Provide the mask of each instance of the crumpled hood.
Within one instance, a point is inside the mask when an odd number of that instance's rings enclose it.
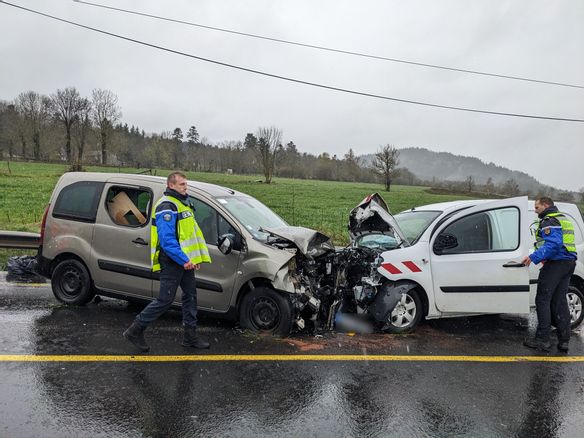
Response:
[[[302,227],[288,226],[290,227],[264,228],[260,231],[266,232],[281,239],[283,239],[293,243],[303,255],[309,258],[314,258],[335,250],[335,248],[329,237],[317,231]]]
[[[403,246],[410,246],[408,242],[396,221],[389,211],[387,204],[377,192],[368,196],[351,211],[349,215],[349,223],[348,227],[350,236],[354,240],[356,237],[367,234],[385,234],[397,238],[403,242]]]

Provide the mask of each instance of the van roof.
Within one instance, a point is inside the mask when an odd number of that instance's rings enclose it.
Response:
[[[119,173],[83,172],[67,172],[61,178],[66,181],[87,181],[110,182],[131,182],[135,184],[142,184],[146,185],[151,183],[166,185],[166,177],[139,174]],[[244,193],[219,185],[190,180],[188,182],[189,188],[202,192],[211,197],[216,197],[233,195],[242,196],[249,196]]]
[[[445,202],[425,205],[419,206],[409,210],[406,210],[403,212],[412,210],[417,211],[444,211],[461,208],[470,207],[482,203],[487,202],[490,200],[480,199],[475,199],[473,200],[461,200]]]
[[[492,201],[491,199],[473,199],[469,200],[460,200],[424,205],[412,208],[415,211],[440,211],[444,212],[473,206]],[[563,202],[554,202],[560,211],[574,215],[578,215],[579,210],[576,204]],[[534,210],[534,200],[528,200],[528,206],[529,210]],[[412,211],[410,210],[406,210],[403,212]]]

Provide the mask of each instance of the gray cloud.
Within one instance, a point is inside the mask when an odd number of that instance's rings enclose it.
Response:
[[[382,144],[390,143],[400,147],[415,146],[473,156],[531,174],[544,183],[577,191],[584,183],[580,170],[584,157],[584,124],[499,117],[428,108],[347,95],[240,72],[121,41],[0,5],[0,98],[11,99],[28,88],[47,94],[66,86],[75,86],[86,96],[94,88],[108,88],[119,95],[125,121],[152,133],[195,124],[202,135],[215,142],[242,138],[262,124],[282,127],[285,141],[293,140],[302,152],[327,152],[341,156],[352,146],[358,153],[372,153]],[[364,2],[318,1],[275,2],[271,0],[257,1],[102,1],[106,4],[211,25],[315,44],[425,62],[563,82],[582,83],[584,76],[584,2],[515,1],[370,1]],[[335,86],[408,99],[497,111],[584,118],[584,91],[416,67],[282,45],[111,12],[62,0],[35,1],[13,0],[18,4],[138,39],[233,64]]]

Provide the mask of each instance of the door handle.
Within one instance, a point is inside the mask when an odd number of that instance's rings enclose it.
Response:
[[[148,245],[148,242],[147,242],[143,239],[139,237],[131,241],[134,243],[140,245]]]
[[[510,261],[503,265],[502,266],[506,268],[518,268],[525,267],[525,265],[523,263],[514,261]]]

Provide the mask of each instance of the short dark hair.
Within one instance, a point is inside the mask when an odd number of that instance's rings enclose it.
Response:
[[[555,205],[553,200],[549,197],[544,196],[536,199],[536,201],[549,207],[553,206]]]
[[[167,178],[167,185],[169,185],[171,183],[175,184],[177,177],[181,177],[185,179],[187,179],[186,175],[183,173],[179,171],[175,171],[171,173],[170,173]]]

